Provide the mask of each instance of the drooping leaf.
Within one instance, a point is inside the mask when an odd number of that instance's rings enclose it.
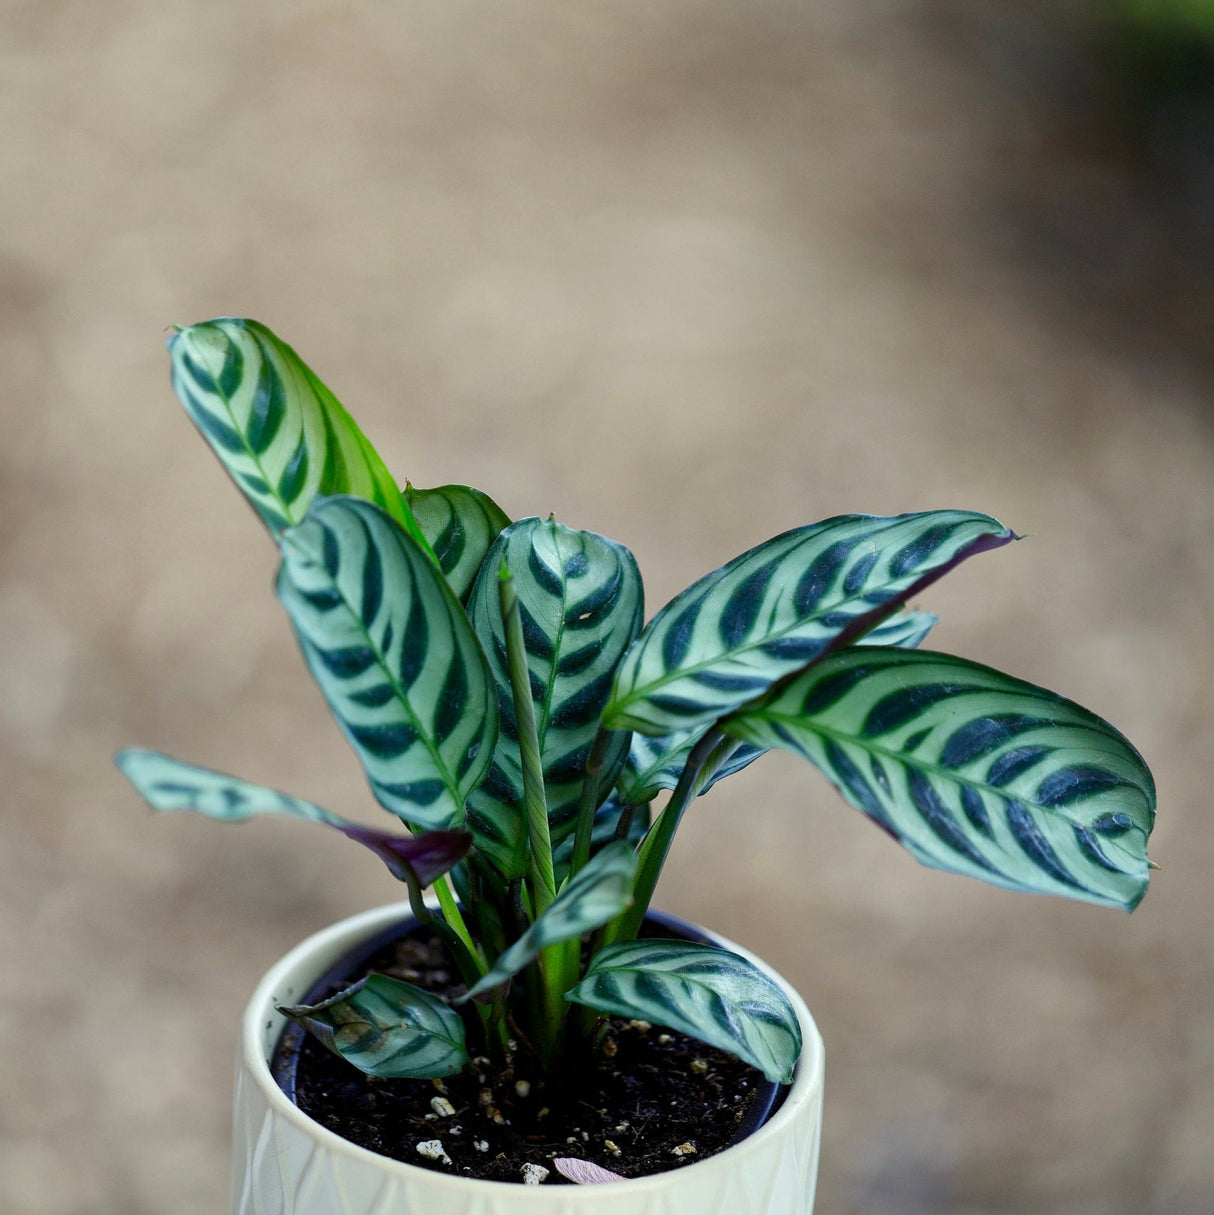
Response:
[[[441,568],[457,597],[465,602],[489,549],[499,534],[510,522],[509,517],[482,491],[467,486],[452,485],[420,490],[407,484],[404,493],[405,500],[422,532],[430,543]]]
[[[633,732],[628,758],[617,782],[620,797],[626,804],[639,804],[649,800],[664,790],[674,790],[694,746],[705,735],[707,727],[655,737]],[[737,745],[715,768],[700,791],[701,796],[721,779],[743,769],[763,754],[764,750],[739,741]]]
[[[338,722],[361,759],[376,798],[405,821],[424,828],[462,826],[466,799],[488,770],[497,729],[497,698],[486,660],[459,602],[437,569],[390,517],[370,503],[349,496],[314,502],[303,523],[283,533],[277,591],[292,620],[307,662]]]
[[[289,345],[260,323],[243,318],[219,318],[178,330],[169,341],[173,388],[205,439],[273,535],[301,522],[315,497],[349,494],[375,502],[408,531],[428,554],[427,543],[382,460],[341,404]]]
[[[1015,535],[989,516],[963,511],[935,511],[892,517],[844,515],[782,534],[738,557],[686,589],[652,619],[620,665],[604,718],[607,727],[659,735],[702,727],[765,692],[772,684],[872,628],[906,601],[970,555],[1008,543]]]
[[[312,1006],[279,1006],[279,1011],[300,1023],[332,1052],[369,1075],[384,1078],[437,1078],[455,1074],[468,1062],[464,1025],[460,1015],[439,997],[409,983],[381,974],[371,974],[333,997]]]
[[[612,944],[595,955],[582,982],[565,994],[567,999],[612,1015],[642,1019],[680,1031],[737,1056],[758,1069],[772,1082],[790,1083],[802,1040],[796,1013],[778,984],[746,959],[715,946],[683,941],[649,939]]]
[[[500,955],[490,970],[461,1000],[475,998],[509,979],[551,945],[576,938],[601,926],[631,905],[633,880],[636,869],[636,857],[631,844],[619,840],[603,848],[570,880],[554,901],[507,950]]]
[[[472,796],[468,820],[481,850],[489,854],[503,872],[513,876],[525,872],[525,827],[516,807],[522,795],[522,773],[496,573],[503,561],[512,574],[523,628],[552,838],[554,845],[573,829],[587,760],[620,657],[639,631],[642,613],[642,585],[634,558],[626,548],[593,533],[575,531],[552,520],[530,518],[515,522],[501,534],[487,557],[467,606],[476,632],[485,647],[498,687],[501,729],[490,776]],[[605,796],[611,788],[627,753],[628,735],[626,731],[611,739],[599,782]]]
[[[374,852],[400,881],[416,880],[421,888],[428,886],[458,863],[471,847],[472,837],[467,831],[429,831],[413,836],[392,834],[351,822],[308,801],[213,770],[188,764],[156,752],[140,748],[129,748],[116,755],[117,766],[148,803],[158,811],[192,811],[221,822],[242,822],[258,815],[285,816],[328,825]]]
[[[1153,822],[1155,795],[1151,773],[1128,741],[1103,719],[1056,694],[964,659],[935,653],[861,647],[832,654],[758,704],[723,722],[722,729],[757,746],[791,749],[819,767],[846,798],[894,836],[923,863],[1013,889],[1059,895],[1132,909],[1144,894],[1148,883],[1147,840]]]

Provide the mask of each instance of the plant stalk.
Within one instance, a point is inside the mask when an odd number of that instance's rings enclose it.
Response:
[[[588,755],[578,812],[573,851],[570,868],[570,877],[576,875],[589,859],[593,832],[594,818],[599,802],[599,781],[610,740],[611,732],[600,725]]]

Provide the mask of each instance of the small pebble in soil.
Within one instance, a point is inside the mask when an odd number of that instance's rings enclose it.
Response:
[[[652,1027],[650,1022],[639,1019],[632,1019],[627,1024],[627,1028],[642,1033],[648,1032]]]
[[[696,1148],[690,1141],[677,1146],[672,1149],[672,1154],[680,1158],[696,1154]]]
[[[489,1143],[485,1140],[481,1139],[479,1140],[475,1140],[473,1144],[475,1150],[483,1153],[489,1151]]]
[[[517,1096],[521,1098],[525,1098],[530,1095],[531,1087],[530,1082],[524,1079],[520,1079],[514,1083],[514,1090]]]
[[[443,1142],[439,1139],[419,1141],[416,1145],[416,1151],[425,1158],[438,1161],[444,1164],[450,1165],[451,1161],[444,1148]]]
[[[658,1036],[657,1041],[659,1045],[665,1046],[670,1044],[673,1040],[671,1035],[664,1033]]]
[[[697,1075],[701,1075],[707,1073],[709,1065],[704,1059],[696,1058],[689,1063],[690,1070]]]
[[[521,1173],[524,1185],[539,1185],[550,1175],[550,1170],[540,1165],[533,1163],[526,1163],[522,1166]]]
[[[440,1096],[432,1098],[430,1104],[433,1111],[436,1116],[442,1118],[453,1116],[456,1112],[455,1108],[447,1098]]]
[[[610,1139],[605,1139],[603,1146],[607,1150],[613,1155],[618,1157],[622,1155],[621,1149]]]
[[[618,1051],[618,1047],[614,1040],[609,1038],[604,1041],[602,1045],[602,1052],[605,1057],[610,1058],[615,1057]]]

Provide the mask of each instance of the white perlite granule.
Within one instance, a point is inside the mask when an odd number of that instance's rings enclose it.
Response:
[[[433,1111],[438,1117],[449,1117],[455,1114],[455,1108],[447,1098],[440,1096],[432,1098],[430,1104]]]
[[[527,1163],[522,1166],[521,1172],[524,1185],[539,1185],[550,1175],[550,1170],[540,1165],[532,1163]]]
[[[440,1139],[432,1139],[416,1143],[416,1151],[425,1158],[438,1161],[445,1164],[452,1164],[451,1160],[445,1151],[444,1145]]]

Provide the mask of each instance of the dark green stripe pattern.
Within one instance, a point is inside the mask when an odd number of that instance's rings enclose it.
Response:
[[[381,974],[373,974],[334,996],[313,1006],[278,1006],[280,1011],[305,1027],[324,1046],[365,1073],[384,1079],[431,1079],[455,1074],[469,1062],[462,1017],[439,997],[407,982]]]
[[[441,568],[457,597],[465,603],[490,547],[502,530],[510,524],[510,518],[482,491],[466,486],[452,484],[422,491],[407,484],[404,493],[405,501],[433,550]]]
[[[191,811],[220,822],[236,823],[262,816],[282,816],[329,825],[376,854],[397,879],[427,887],[458,863],[472,845],[469,833],[460,831],[427,831],[415,836],[387,833],[349,821],[308,801],[213,770],[188,764],[151,750],[130,747],[116,755],[116,765],[148,803],[157,811]]]
[[[471,798],[469,824],[483,853],[507,876],[521,876],[520,833],[526,834],[516,807],[522,796],[522,773],[498,587],[498,570],[503,561],[512,575],[523,628],[553,846],[574,828],[587,760],[620,658],[641,629],[643,589],[635,560],[627,548],[594,533],[576,531],[550,519],[527,518],[514,523],[501,534],[485,560],[467,606],[473,626],[486,650],[498,688],[501,728],[490,776]],[[605,800],[626,757],[629,735],[625,730],[612,737],[602,768],[600,800]]]
[[[867,814],[925,864],[1016,890],[1057,895],[1133,910],[1148,885],[1147,841],[1154,821],[1155,788],[1148,768],[1129,742],[1106,721],[1062,697],[989,668],[948,655],[859,647],[833,654],[771,694],[767,700],[721,723],[725,731],[756,746],[793,750],[821,769],[849,802]]]
[[[197,427],[272,534],[301,522],[315,497],[350,493],[378,504],[425,547],[422,536],[386,466],[346,410],[289,345],[260,323],[243,318],[219,318],[179,330],[169,341],[173,388]]]
[[[883,621],[909,598],[971,554],[1011,542],[1014,534],[989,516],[963,511],[935,511],[891,517],[848,515],[789,531],[751,550],[693,584],[654,616],[622,662],[605,716],[606,725],[660,735],[703,726],[765,693],[773,684]]]
[[[461,605],[435,566],[382,510],[360,499],[339,496],[314,503],[303,523],[283,533],[277,592],[291,618],[309,666],[339,724],[360,757],[376,799],[411,825],[422,829],[462,826],[467,797],[488,772],[497,733],[497,698],[488,665]]]
[[[611,1015],[640,1019],[669,1027],[736,1055],[761,1071],[772,1082],[790,1083],[803,1040],[795,1012],[779,985],[750,961],[718,947],[684,941],[644,940],[612,944],[595,955],[582,982],[567,993],[565,998]]]

